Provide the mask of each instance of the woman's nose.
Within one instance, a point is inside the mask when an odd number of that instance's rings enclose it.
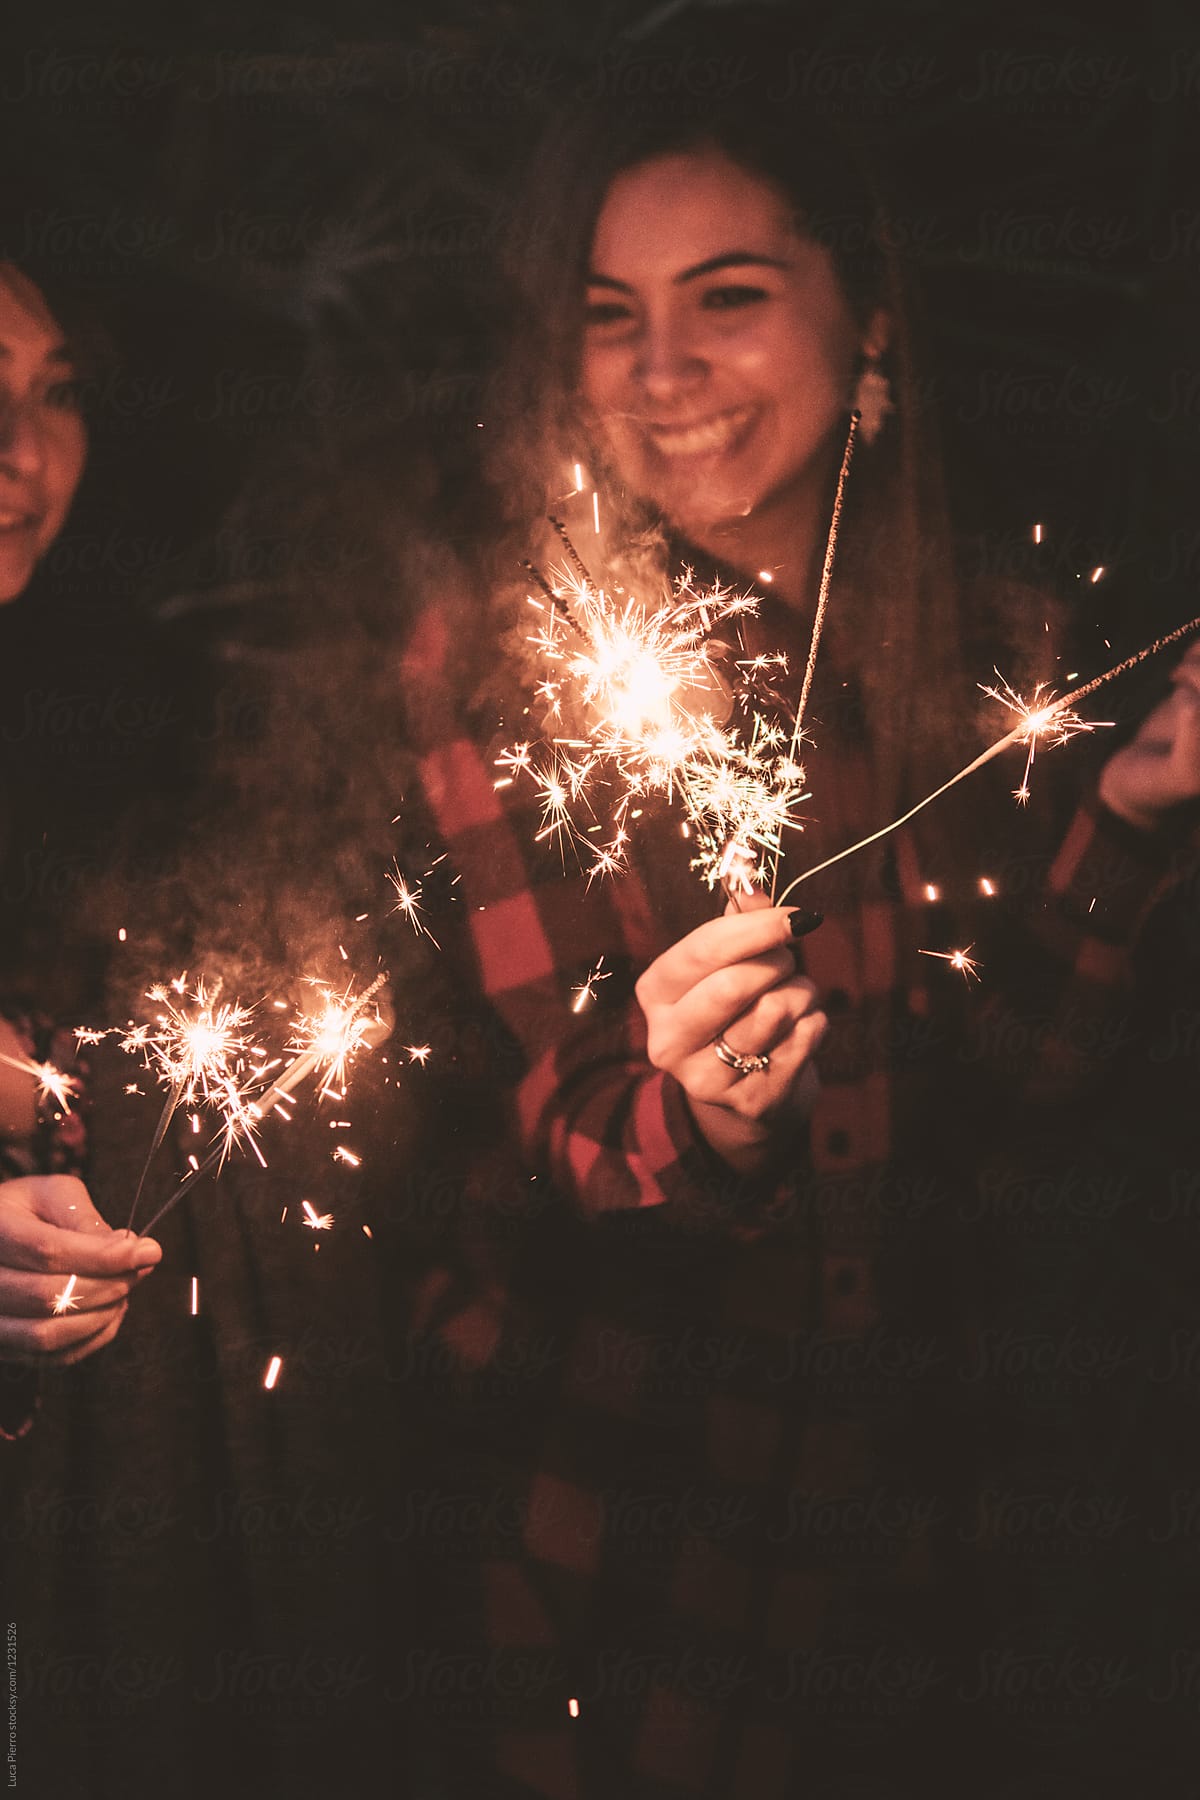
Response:
[[[667,322],[648,324],[640,339],[634,374],[646,395],[655,400],[667,401],[688,393],[704,380],[706,365],[687,335]]]
[[[44,433],[35,408],[25,405],[12,396],[0,396],[0,464],[13,473],[28,477],[39,475],[46,459]]]

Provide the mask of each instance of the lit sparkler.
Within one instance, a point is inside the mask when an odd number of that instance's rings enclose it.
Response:
[[[203,1160],[191,1158],[191,1170],[142,1230],[148,1233],[198,1179],[221,1166],[236,1146],[248,1147],[266,1165],[256,1138],[263,1121],[273,1110],[290,1117],[281,1105],[308,1076],[319,1075],[318,1100],[344,1093],[351,1062],[385,1024],[374,999],[386,982],[386,973],[381,973],[360,993],[355,993],[352,984],[337,993],[325,981],[311,980],[324,1001],[316,1010],[298,1016],[287,1049],[294,1054],[281,1068],[282,1058],[266,1061],[266,1051],[256,1050],[254,1063],[242,1079],[211,1083],[211,1097],[222,1111],[222,1132]],[[346,1151],[334,1154],[357,1167],[360,1159]],[[241,1009],[248,1019],[250,1009]]]
[[[387,877],[396,894],[396,903],[393,910],[407,919],[416,934],[425,936],[438,948],[437,942],[424,920],[424,909],[421,903],[425,881],[437,866],[446,859],[443,852],[420,877],[410,883],[397,864],[389,871]]]
[[[313,1013],[300,1015],[287,1048],[295,1053],[293,1061],[274,1084],[273,1091],[286,1094],[311,1072],[322,1072],[318,1093],[320,1099],[343,1092],[350,1062],[385,1023],[373,1001],[388,978],[382,973],[358,996],[350,984],[339,996],[325,982],[314,980],[310,983],[323,996],[323,1005]]]
[[[996,670],[999,686],[982,686],[982,691],[1017,715],[1019,734],[1017,741],[1027,745],[1026,763],[1019,786],[1013,790],[1013,797],[1025,805],[1030,797],[1029,780],[1039,742],[1044,741],[1047,748],[1064,743],[1079,733],[1110,727],[1113,721],[1088,721],[1069,707],[1070,696],[1057,704],[1052,693],[1043,682],[1035,689],[1032,701],[1026,702]]]
[[[957,773],[894,820],[794,878],[776,902],[782,905],[797,886],[811,877],[891,834],[920,813],[923,809],[1014,744],[1023,744],[1031,748],[1026,773],[1032,760],[1032,742],[1039,739],[1050,744],[1060,743],[1092,726],[1073,711],[1077,703],[1112,680],[1200,629],[1200,616],[1195,617],[1058,699],[1038,689],[1031,706],[1010,689],[996,696],[1019,714],[1018,723]],[[1023,798],[1021,787],[1016,789],[1016,798]]]
[[[713,627],[758,610],[757,598],[720,585],[698,593],[687,570],[661,605],[648,609],[619,589],[620,602],[595,583],[562,524],[553,518],[570,565],[551,580],[527,563],[541,596],[526,596],[543,620],[532,639],[543,669],[535,690],[553,724],[562,727],[567,701],[576,735],[560,730],[541,751],[524,742],[500,754],[498,788],[526,774],[538,789],[543,813],[538,838],[560,838],[588,851],[591,878],[618,872],[625,864],[629,820],[638,815],[634,802],[653,793],[681,801],[686,815],[685,834],[697,849],[692,863],[711,889],[721,885],[733,902],[759,884],[775,889],[785,830],[800,827],[797,809],[806,796],[800,747],[833,573],[844,495],[859,423],[856,413],[849,422],[827,539],[813,629],[798,705],[790,716],[775,692],[766,713],[758,703],[757,689],[767,668],[787,670],[779,653],[730,664],[723,645],[720,672],[712,648]],[[581,810],[594,820],[603,790],[610,794],[608,837],[593,841],[602,824],[580,825]],[[724,714],[734,698],[745,724],[731,727],[714,719],[714,704]]]
[[[221,1111],[228,1132],[230,1118],[243,1118],[247,1066],[257,1052],[248,1031],[253,1010],[236,1001],[222,1001],[220,981],[211,986],[201,976],[189,990],[186,972],[167,983],[155,983],[146,994],[160,1008],[151,1024],[131,1025],[120,1040],[122,1050],[139,1056],[166,1090],[166,1098],[134,1194],[129,1221],[131,1229],[150,1167],[178,1107],[212,1104]]]
[[[32,1077],[37,1084],[37,1101],[40,1107],[51,1101],[63,1113],[70,1112],[70,1102],[78,1093],[79,1085],[75,1078],[58,1069],[52,1063],[0,1054],[0,1063]]]
[[[545,744],[517,743],[497,756],[499,788],[523,776],[534,784],[542,812],[537,838],[571,842],[586,856],[590,880],[624,868],[631,824],[644,797],[657,794],[682,802],[696,852],[693,862],[711,888],[727,881],[733,864],[747,886],[764,858],[776,855],[784,829],[798,824],[796,809],[805,796],[803,774],[784,730],[752,705],[753,682],[767,663],[783,667],[782,658],[760,658],[733,665],[747,727],[718,724],[712,710],[726,711],[730,697],[712,652],[713,627],[757,610],[756,597],[717,586],[698,592],[687,571],[661,606],[648,608],[626,594],[616,599],[593,581],[564,533],[570,567],[554,571],[553,583],[531,568],[541,594],[526,597],[542,618],[532,639],[542,671],[535,689],[556,732]]]
[[[919,954],[945,961],[953,968],[963,974],[968,983],[972,980],[979,981],[978,971],[980,963],[969,954],[974,945],[969,945],[964,949],[960,949],[949,952],[941,952],[930,950],[921,950]]]

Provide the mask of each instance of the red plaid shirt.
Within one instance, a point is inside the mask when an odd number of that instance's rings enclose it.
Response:
[[[458,1199],[456,1252],[435,1261],[422,1285],[410,1351],[427,1375],[437,1446],[428,1488],[409,1496],[431,1603],[404,1695],[440,1739],[453,1793],[605,1796],[731,1794],[754,1800],[884,1779],[880,1792],[939,1791],[925,1733],[931,1714],[951,1781],[954,1660],[969,1603],[954,1543],[969,1490],[971,1421],[961,1391],[965,1187],[985,1149],[1049,1102],[1067,1109],[1111,1071],[1124,1044],[1131,947],[1141,922],[1174,875],[1173,855],[1089,803],[1076,813],[1052,861],[1019,848],[1035,827],[1006,800],[1000,832],[981,822],[983,776],[944,803],[937,833],[897,833],[887,854],[852,859],[798,895],[827,918],[796,952],[830,1014],[817,1107],[771,1181],[740,1180],[705,1145],[676,1080],[651,1068],[631,981],[657,954],[714,911],[665,816],[643,836],[639,869],[590,886],[537,837],[533,789],[496,790],[495,750],[467,720],[449,668],[456,625],[430,610],[412,637],[405,664],[426,817],[458,877],[459,931],[443,935],[445,965],[475,997],[478,1082],[492,1109],[447,1187]],[[801,844],[809,861],[840,847],[873,810],[866,735],[846,728],[809,770],[823,812]],[[970,943],[982,966],[978,989],[933,956]],[[610,978],[581,1013],[571,998],[602,956]]]

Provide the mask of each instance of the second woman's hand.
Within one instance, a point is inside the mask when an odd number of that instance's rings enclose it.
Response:
[[[119,1331],[133,1286],[161,1259],[161,1249],[155,1240],[111,1229],[95,1209],[84,1183],[72,1175],[14,1177],[0,1184],[0,1360],[29,1362],[44,1366],[72,1364],[105,1346]]]
[[[1175,810],[1200,799],[1200,644],[1194,644],[1179,662],[1172,675],[1172,692],[1142,723],[1133,739],[1111,757],[1101,773],[1099,795],[1110,810],[1140,830],[1151,832],[1163,825]]]
[[[641,976],[635,992],[647,1022],[648,1057],[653,1066],[672,1075],[684,1088],[695,1123],[711,1147],[740,1172],[752,1173],[768,1161],[782,1121],[803,1115],[812,1107],[818,1085],[813,1058],[828,1028],[813,983],[797,973],[793,949],[797,936],[820,921],[791,909],[773,908],[763,895],[740,900],[738,910],[700,926],[660,955]]]

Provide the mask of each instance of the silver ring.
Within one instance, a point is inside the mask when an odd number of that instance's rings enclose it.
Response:
[[[727,1042],[723,1036],[718,1036],[713,1042],[712,1047],[719,1061],[738,1075],[743,1077],[752,1073],[765,1073],[769,1070],[770,1059],[768,1053],[754,1054],[742,1054],[737,1052]]]

